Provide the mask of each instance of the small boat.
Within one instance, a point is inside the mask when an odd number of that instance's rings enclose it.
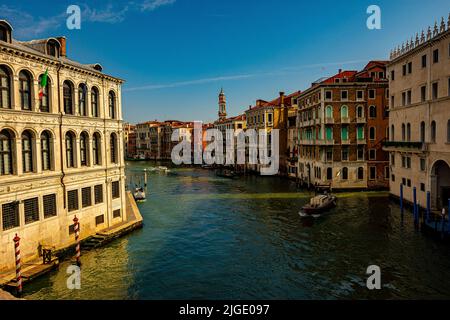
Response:
[[[217,176],[225,178],[230,178],[232,179],[237,177],[236,173],[234,171],[225,169],[226,170],[217,170],[216,173]]]
[[[169,169],[168,168],[163,166],[159,166],[158,168],[157,166],[157,170],[161,172],[169,172]]]
[[[300,215],[304,217],[307,216],[314,216],[319,215],[335,207],[336,206],[337,198],[336,196],[329,194],[323,194],[325,195],[320,195],[313,197],[307,205],[303,206],[300,212]]]
[[[145,155],[142,155],[142,154],[138,156],[138,159],[141,160],[146,160],[146,159]]]
[[[136,188],[134,193],[133,195],[136,202],[142,202],[146,201],[146,196],[144,188],[140,187],[142,188]]]

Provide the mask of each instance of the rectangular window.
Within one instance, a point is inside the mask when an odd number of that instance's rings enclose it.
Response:
[[[19,227],[20,223],[19,218],[19,203],[17,202],[10,202],[12,203],[3,204],[2,207],[2,219],[3,231]]]
[[[362,126],[358,126],[357,129],[357,139],[359,140],[363,140],[364,138],[364,127]]]
[[[395,155],[393,152],[391,155],[391,165],[394,166],[395,166]]]
[[[92,205],[91,188],[92,187],[85,187],[87,188],[82,188],[82,208],[84,208],[88,207]]]
[[[439,61],[439,49],[435,49],[433,52],[433,63],[438,63]]]
[[[376,167],[370,167],[369,170],[369,179],[371,180],[375,180],[376,178]]]
[[[348,161],[349,151],[348,147],[343,147],[342,150],[342,161]]]
[[[103,185],[96,185],[94,188],[95,205],[96,204],[103,203]]]
[[[115,199],[119,198],[120,196],[120,190],[119,181],[114,181],[116,182],[112,182],[112,198]]]
[[[392,175],[391,178],[392,182],[395,182],[395,175]]]
[[[393,109],[395,106],[395,98],[393,94],[391,97],[391,103],[390,105]]]
[[[432,99],[437,99],[438,97],[438,83],[436,82],[432,84]]]
[[[348,140],[348,128],[347,126],[343,126],[341,129],[341,139],[344,140]]]
[[[450,98],[450,76],[448,79],[448,95]]]
[[[113,212],[113,218],[117,218],[121,217],[121,210],[119,209],[115,210]]]
[[[406,178],[402,178],[402,183],[405,187],[406,185]]]
[[[426,100],[426,86],[427,85],[421,87],[421,102],[425,102]]]
[[[388,166],[385,166],[385,180],[388,180],[390,175],[390,170]]]
[[[356,96],[357,96],[357,100],[360,101],[364,100],[364,91],[360,90],[359,90],[355,93],[357,93]]]
[[[44,218],[48,218],[53,217],[57,215],[56,196],[56,194],[50,194],[52,195],[47,195],[43,196],[43,202]]]
[[[409,62],[408,65],[408,74],[411,74],[412,72],[412,62]]]
[[[402,92],[402,106],[406,106],[406,92]]]
[[[29,224],[34,222],[39,221],[39,200],[37,197],[30,199],[24,200],[24,206],[25,224]]]
[[[360,161],[364,161],[364,146],[358,146],[357,153],[357,160]]]
[[[407,70],[407,65],[406,64],[402,66],[402,72],[403,76],[406,76]]]
[[[341,90],[341,100],[345,101],[348,100],[348,92],[347,90],[343,90],[342,92]]]
[[[410,187],[411,187],[411,180],[409,179],[407,179],[407,186]]]
[[[104,215],[100,215],[95,217],[96,226],[97,226],[104,223]]]
[[[376,160],[376,149],[370,149],[369,152],[369,160]]]
[[[78,190],[71,190],[73,191],[68,191],[67,195],[68,199],[68,211],[71,212],[79,209],[78,196]]]
[[[393,69],[391,72],[391,81],[394,81],[395,79],[395,72]]]
[[[375,99],[376,93],[377,92],[373,89],[370,89],[369,92],[368,96],[370,100],[371,99]]]
[[[420,161],[420,170],[422,171],[426,171],[426,160],[425,158],[421,158]]]
[[[426,68],[427,66],[427,55],[423,55],[422,58],[422,68]]]
[[[420,190],[421,192],[425,192],[425,185],[426,184],[422,183],[420,185]]]
[[[411,105],[412,99],[412,92],[413,91],[409,90],[407,92],[407,105]]]
[[[332,91],[325,91],[325,100],[330,101],[332,100]]]

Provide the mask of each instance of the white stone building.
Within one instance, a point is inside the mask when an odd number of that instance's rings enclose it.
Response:
[[[80,221],[81,238],[84,238],[126,220],[124,162],[121,92],[122,80],[105,74],[99,64],[82,64],[69,59],[66,52],[66,39],[62,37],[23,42],[13,39],[13,27],[7,22],[1,19],[0,24],[0,265],[0,271],[12,268],[15,263],[13,238],[17,233],[21,239],[22,260],[26,262],[39,256],[41,249],[46,247],[58,249],[74,244],[73,220],[76,215]],[[48,69],[48,84],[43,91],[43,98],[39,99],[40,79]]]

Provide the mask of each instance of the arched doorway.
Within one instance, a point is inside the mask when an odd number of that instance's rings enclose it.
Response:
[[[444,160],[440,160],[435,162],[432,168],[431,173],[431,188],[432,206],[440,211],[443,208],[448,206],[448,201],[450,198],[450,167]]]

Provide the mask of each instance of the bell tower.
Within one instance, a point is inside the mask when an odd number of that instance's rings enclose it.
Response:
[[[218,112],[219,120],[223,120],[226,119],[227,114],[226,111],[226,98],[222,87],[220,94],[219,95],[219,110]]]

